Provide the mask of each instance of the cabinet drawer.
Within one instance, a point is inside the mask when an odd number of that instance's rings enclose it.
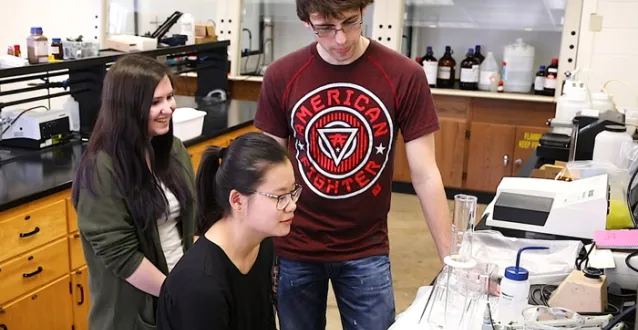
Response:
[[[37,249],[21,255],[0,264],[0,304],[3,304],[53,280],[60,277],[69,272],[69,256],[68,243],[66,237]]]
[[[33,329],[44,330],[48,330],[71,329],[73,325],[73,310],[72,299],[69,289],[70,277],[67,275],[52,283],[11,303],[0,307],[0,329],[13,330]]]
[[[76,232],[68,237],[69,241],[70,261],[70,270],[72,271],[77,269],[86,265],[85,257],[84,256],[80,236],[79,232]]]
[[[1,262],[66,235],[67,231],[67,226],[66,201],[62,198],[61,200],[37,209],[31,210],[19,215],[6,219],[0,219],[0,262]]]

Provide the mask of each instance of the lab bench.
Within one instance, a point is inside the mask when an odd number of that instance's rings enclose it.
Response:
[[[0,236],[4,238],[0,242],[0,329],[88,329],[88,314],[90,302],[87,269],[82,250],[74,209],[71,202],[70,191],[75,171],[88,142],[79,140],[73,142],[21,156],[0,165]],[[177,96],[178,107],[193,107],[207,112],[201,136],[184,142],[196,170],[206,147],[211,145],[226,146],[237,136],[253,131],[259,131],[251,124],[257,107],[255,102],[233,100],[222,103],[210,104],[200,98]],[[35,318],[33,312],[39,312]]]

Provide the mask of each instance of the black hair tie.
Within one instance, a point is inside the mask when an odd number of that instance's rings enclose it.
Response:
[[[220,149],[219,154],[219,158],[223,159],[225,157],[225,153],[227,148],[224,147]]]

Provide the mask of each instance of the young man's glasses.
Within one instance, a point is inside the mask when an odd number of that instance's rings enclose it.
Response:
[[[340,29],[337,29],[334,25],[330,25],[322,26],[324,25],[314,26],[311,21],[309,23],[313,30],[316,35],[322,38],[331,37],[335,36],[337,32],[341,30],[345,33],[352,31],[359,28],[363,23],[362,19],[363,15],[361,11],[361,18],[358,20],[343,23]]]
[[[281,195],[277,195],[255,191],[253,192],[266,197],[272,198],[277,200],[276,206],[277,210],[283,210],[289,205],[291,201],[296,203],[298,200],[302,190],[302,186],[295,184],[293,191]]]

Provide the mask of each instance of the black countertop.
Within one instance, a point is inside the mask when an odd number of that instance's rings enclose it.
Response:
[[[24,150],[8,149],[0,150],[1,152],[19,155],[10,160],[0,163],[0,212],[47,196],[70,188],[78,165],[86,145],[85,141],[76,140],[62,145],[48,148],[44,150],[25,153]],[[177,107],[190,107],[207,112],[204,121],[202,133],[199,137],[184,142],[184,146],[188,147],[252,124],[256,111],[256,102],[234,100],[223,103],[215,103],[194,97],[176,96]]]

